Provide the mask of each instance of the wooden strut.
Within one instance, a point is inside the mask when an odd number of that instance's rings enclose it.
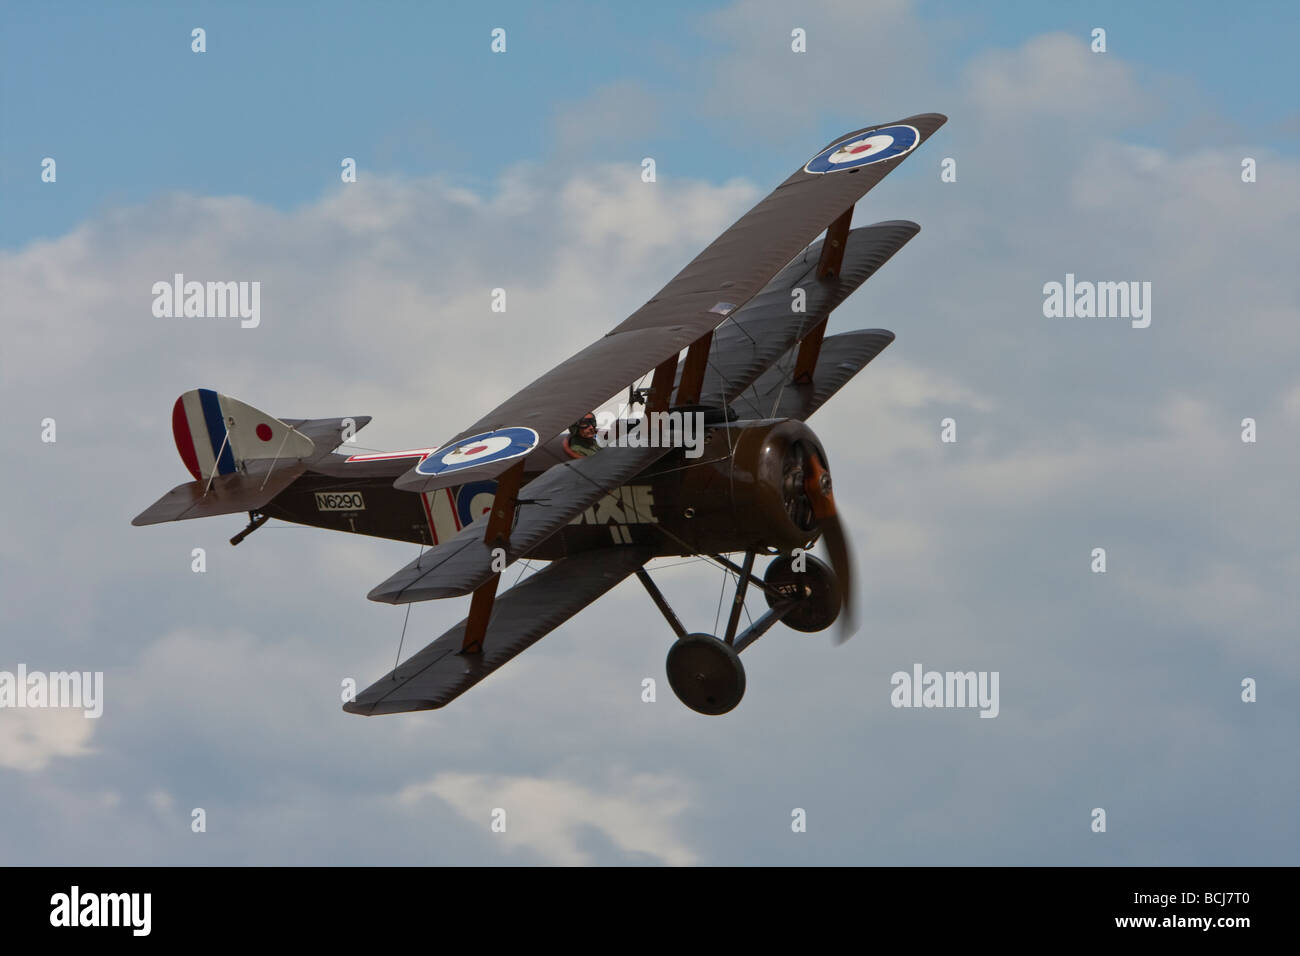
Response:
[[[850,206],[844,213],[831,223],[827,230],[816,272],[816,276],[819,281],[837,280],[843,261],[854,208]],[[828,316],[805,334],[801,343],[792,380],[795,385],[811,384],[824,337]]]
[[[711,330],[689,346],[677,392],[676,405],[696,405],[700,401],[713,335]]]
[[[513,526],[519,490],[522,484],[524,461],[520,460],[497,479],[497,487],[483,542],[491,547],[508,549],[510,532]],[[497,571],[485,582],[474,590],[462,644],[461,653],[481,654],[501,574]]]
[[[854,208],[850,206],[844,213],[829,225],[816,272],[817,279],[837,278],[841,269]]]
[[[655,412],[667,412],[675,378],[678,356],[675,354],[655,368],[646,407],[647,414]]]

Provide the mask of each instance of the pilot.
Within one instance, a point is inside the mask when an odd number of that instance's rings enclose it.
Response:
[[[595,439],[597,424],[594,414],[589,413],[569,427],[569,433],[563,441],[564,450],[570,457],[579,458],[593,455],[601,448]]]

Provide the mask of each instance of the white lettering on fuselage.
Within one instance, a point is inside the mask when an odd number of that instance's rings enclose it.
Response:
[[[653,513],[653,485],[626,485],[604,496],[592,506],[575,516],[570,524],[659,524]]]

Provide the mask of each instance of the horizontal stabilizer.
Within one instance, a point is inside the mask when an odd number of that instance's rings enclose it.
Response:
[[[131,523],[138,526],[256,510],[266,505],[307,469],[306,464],[291,461],[275,463],[267,462],[251,462],[245,472],[215,476],[210,483],[206,480],[191,482],[177,486],[135,518]]]
[[[562,529],[573,518],[668,453],[672,449],[656,448],[606,447],[594,455],[553,466],[520,489],[517,520],[509,535],[506,563],[513,562]],[[434,547],[372,590],[368,595],[371,600],[395,604],[458,596],[470,593],[492,577],[492,546],[485,542],[484,525],[476,523],[467,527],[444,544]]]
[[[497,597],[480,654],[461,653],[466,625],[465,619],[342,707],[346,711],[364,716],[441,708],[549,633],[644,565],[652,556],[653,548],[621,547],[588,552],[559,560]]]
[[[316,450],[306,460],[311,463],[326,457],[336,448],[350,439],[373,419],[369,416],[352,416],[354,417],[315,419],[284,419],[284,423],[313,441]]]

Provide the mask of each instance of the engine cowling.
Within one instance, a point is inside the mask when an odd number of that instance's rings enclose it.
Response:
[[[705,458],[713,459],[705,466],[685,469],[679,493],[692,546],[701,551],[732,551],[773,547],[783,551],[808,545],[817,533],[817,522],[806,490],[809,456],[817,455],[825,468],[828,462],[822,445],[808,426],[796,420],[740,422],[713,428],[708,433]]]

